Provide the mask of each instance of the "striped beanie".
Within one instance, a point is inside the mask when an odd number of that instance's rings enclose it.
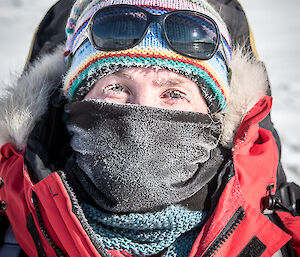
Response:
[[[208,107],[211,112],[224,112],[229,101],[229,86],[228,71],[223,58],[225,58],[229,66],[231,62],[231,54],[230,39],[228,31],[224,22],[216,11],[204,0],[103,0],[77,0],[72,9],[67,23],[66,30],[67,35],[65,56],[67,61],[69,55],[73,56],[72,57],[63,81],[63,92],[69,101],[82,100],[93,86],[100,78],[126,68],[137,67],[166,69],[182,75],[195,82],[199,87],[203,96],[207,103]],[[192,58],[186,57],[175,52],[169,48],[164,39],[159,25],[155,23],[151,24],[145,37],[137,46],[126,50],[114,51],[97,51],[87,39],[74,53],[73,52],[84,33],[85,28],[93,14],[101,8],[112,4],[128,4],[142,7],[154,14],[161,14],[173,10],[194,10],[209,16],[216,22],[221,34],[221,40],[224,46],[224,51],[223,56],[219,51],[209,60],[199,60]]]

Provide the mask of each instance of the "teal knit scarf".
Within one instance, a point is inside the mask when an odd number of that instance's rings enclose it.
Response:
[[[206,216],[204,212],[198,211],[191,211],[181,206],[171,206],[161,211],[153,213],[137,214],[133,213],[124,215],[109,214],[101,212],[97,209],[85,203],[82,203],[82,208],[90,225],[93,229],[99,241],[101,241],[108,250],[124,250],[134,256],[149,256],[162,253],[164,257],[188,257],[193,245],[199,233],[199,225],[203,223]]]

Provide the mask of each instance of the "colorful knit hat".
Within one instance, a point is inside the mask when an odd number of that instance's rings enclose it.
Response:
[[[225,58],[229,66],[231,62],[231,56],[230,39],[228,31],[225,24],[217,12],[204,0],[182,0],[178,1],[168,0],[77,0],[74,5],[67,23],[66,30],[67,37],[66,46],[66,56],[73,54],[72,59],[64,79],[63,91],[69,101],[80,100],[86,95],[93,86],[95,82],[104,76],[126,68],[137,67],[149,67],[169,70],[185,76],[195,82],[199,87],[203,96],[211,112],[220,111],[224,111],[229,101],[229,90],[228,71],[223,58]],[[169,48],[162,35],[160,26],[155,23],[151,24],[145,37],[137,46],[126,50],[116,51],[97,51],[87,39],[74,53],[73,52],[84,33],[85,28],[93,14],[101,8],[112,4],[128,4],[142,7],[154,14],[161,14],[173,10],[193,10],[208,15],[216,22],[220,32],[225,52],[222,57],[219,51],[212,58],[205,61],[191,58],[180,55]]]

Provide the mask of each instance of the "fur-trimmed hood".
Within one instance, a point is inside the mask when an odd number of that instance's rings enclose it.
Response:
[[[64,49],[61,45],[51,54],[44,56],[31,65],[23,75],[14,83],[6,85],[0,85],[0,146],[9,142],[13,144],[18,150],[22,150],[26,145],[27,139],[33,128],[36,123],[46,111],[49,99],[50,92],[56,87],[60,85],[65,68],[65,64],[63,55]],[[263,65],[248,53],[246,54],[243,47],[238,47],[233,50],[232,57],[232,75],[230,87],[231,101],[225,114],[223,130],[221,142],[224,146],[231,147],[238,127],[246,114],[265,93],[267,89],[267,75]]]

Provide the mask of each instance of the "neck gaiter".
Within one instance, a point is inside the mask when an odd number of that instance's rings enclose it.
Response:
[[[75,153],[75,161],[78,168],[74,170],[73,174],[87,193],[97,205],[107,211],[116,213],[127,212],[143,212],[178,203],[187,199],[195,194],[206,184],[210,181],[217,171],[214,164],[217,145],[219,141],[221,130],[221,122],[216,118],[210,115],[198,113],[163,109],[130,104],[126,105],[107,103],[95,100],[90,100],[68,104],[65,109],[68,116],[67,123],[67,128],[72,135],[71,146]]]
[[[206,213],[202,211],[191,211],[181,206],[170,206],[158,212],[141,214],[139,213],[133,213],[120,215],[114,214],[110,214],[102,212],[90,205],[85,203],[81,203],[82,208],[89,223],[92,227],[98,240],[109,250],[114,250],[125,251],[133,256],[150,256],[158,254],[164,257],[188,257],[195,241],[199,234],[200,227],[204,222],[206,217]]]

